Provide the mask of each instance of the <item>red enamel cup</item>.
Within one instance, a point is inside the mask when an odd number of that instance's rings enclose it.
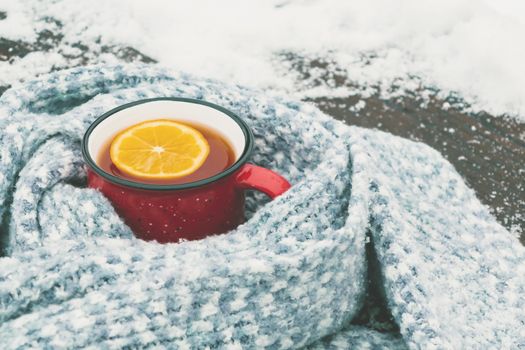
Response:
[[[244,191],[248,189],[259,190],[273,199],[291,187],[288,181],[273,171],[251,164],[247,162],[253,147],[253,134],[245,122],[233,113],[219,106],[204,101],[184,98],[155,98],[142,100],[120,106],[104,114],[94,121],[86,131],[82,144],[82,152],[88,167],[88,186],[99,190],[110,200],[118,214],[122,217],[138,238],[146,240],[155,240],[162,243],[201,239],[209,235],[224,233],[234,228],[244,221]],[[195,122],[213,129],[230,141],[236,158],[235,163],[222,172],[206,179],[188,183],[173,185],[156,185],[137,182],[118,177],[104,171],[96,162],[103,146],[118,132],[134,124],[152,119],[174,119],[180,121]]]

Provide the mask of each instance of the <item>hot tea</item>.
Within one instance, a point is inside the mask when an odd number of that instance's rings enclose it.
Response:
[[[290,188],[288,181],[269,169],[247,163],[255,142],[248,124],[232,112],[205,101],[182,98],[157,98],[132,102],[102,114],[87,130],[82,141],[82,151],[87,167],[87,178],[88,186],[101,192],[110,202],[137,238],[165,243],[199,239],[212,235],[230,231],[245,220],[245,190],[255,190],[274,198]],[[181,121],[176,120],[180,115]]]
[[[117,177],[136,182],[149,184],[170,185],[187,183],[196,181],[211,177],[221,172],[231,166],[236,160],[233,150],[229,143],[222,135],[208,127],[194,123],[182,122],[177,122],[197,130],[204,138],[209,146],[209,152],[203,163],[193,172],[185,176],[174,178],[149,178],[132,175],[123,171],[116,166],[112,160],[111,151],[111,146],[117,136],[113,136],[101,149],[97,163],[104,171]]]

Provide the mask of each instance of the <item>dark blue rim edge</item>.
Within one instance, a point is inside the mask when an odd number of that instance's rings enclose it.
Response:
[[[122,105],[111,110],[98,117],[87,129],[83,137],[81,146],[83,158],[89,167],[96,173],[110,182],[123,186],[146,190],[164,191],[181,190],[195,188],[209,184],[225,177],[233,173],[246,163],[253,149],[253,136],[252,132],[246,123],[238,116],[234,113],[222,107],[206,101],[189,98],[177,97],[159,97],[155,98],[143,99]],[[208,178],[193,182],[183,184],[171,185],[166,185],[148,184],[131,181],[117,177],[106,172],[99,167],[92,158],[88,151],[88,143],[89,137],[98,124],[110,116],[124,109],[132,107],[141,104],[155,101],[174,101],[191,103],[203,105],[217,110],[227,115],[235,121],[241,129],[246,139],[245,147],[239,159],[231,166],[220,173]]]

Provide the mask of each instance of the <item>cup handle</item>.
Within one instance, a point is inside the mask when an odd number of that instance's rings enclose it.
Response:
[[[285,192],[291,187],[290,183],[283,177],[271,170],[248,163],[246,163],[241,167],[236,176],[236,182],[239,187],[245,189],[254,189],[264,193],[273,199]]]

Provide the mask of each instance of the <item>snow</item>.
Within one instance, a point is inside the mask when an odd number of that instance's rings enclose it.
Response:
[[[113,54],[100,52],[101,46],[133,47],[164,65],[199,75],[273,91],[280,91],[297,98],[345,96],[377,93],[389,97],[426,89],[438,91],[438,97],[461,96],[473,112],[484,110],[495,115],[509,114],[525,122],[525,3],[518,0],[444,0],[440,1],[378,0],[360,1],[310,0],[223,1],[201,0],[188,1],[92,0],[88,2],[60,0],[52,2],[0,0],[0,10],[7,12],[7,18],[0,22],[0,37],[34,43],[37,39],[36,33],[56,24],[46,22],[45,18],[53,18],[61,22],[63,39],[55,51],[37,53],[15,60],[10,67],[7,62],[0,62],[0,85],[6,85],[67,64],[63,57],[75,49],[75,42],[85,44],[93,54],[87,58],[91,62],[111,62],[117,59]],[[308,61],[319,59],[329,62],[328,67],[310,70],[311,78],[298,77],[283,54],[292,54]],[[344,75],[349,82],[338,86],[329,80],[320,84],[315,78],[327,71]]]
[[[32,27],[31,18],[24,14],[24,9],[19,2],[2,0],[0,3],[0,11],[8,12],[9,16],[0,21],[0,36],[10,38],[11,40],[22,39],[36,40],[36,35]]]

